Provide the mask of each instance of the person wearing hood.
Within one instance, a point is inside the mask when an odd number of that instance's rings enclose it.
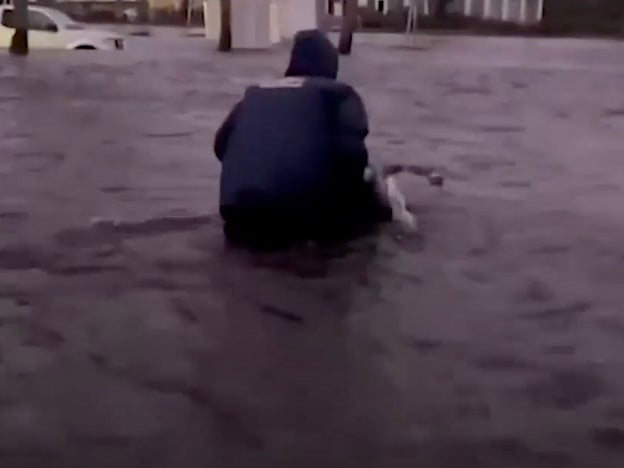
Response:
[[[372,222],[390,217],[391,213],[379,202],[373,187],[363,179],[369,162],[365,139],[368,134],[368,118],[362,99],[352,87],[338,81],[338,52],[325,34],[317,30],[306,30],[296,34],[289,64],[284,78],[249,87],[241,100],[228,115],[215,137],[214,152],[222,164],[220,187],[220,212],[225,224],[225,235],[230,240],[259,244],[279,244],[293,240],[345,237],[355,233]]]

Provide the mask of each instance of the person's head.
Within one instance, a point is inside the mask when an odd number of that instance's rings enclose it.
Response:
[[[332,79],[336,79],[338,72],[338,53],[335,47],[323,32],[319,30],[304,30],[299,32],[295,35],[293,48],[291,54],[290,62],[285,74],[287,76],[296,76],[323,77]]]

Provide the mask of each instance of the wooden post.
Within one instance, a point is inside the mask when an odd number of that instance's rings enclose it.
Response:
[[[11,54],[23,56],[28,55],[29,50],[28,41],[28,0],[14,0],[14,19],[15,31],[13,35],[9,49]]]
[[[344,0],[343,6],[344,8],[338,49],[340,54],[349,55],[352,49],[353,37],[357,22],[357,15],[358,9],[357,0]]]
[[[231,19],[231,0],[220,0],[221,8],[220,34],[218,44],[218,51],[223,52],[230,52],[232,49],[232,42]]]

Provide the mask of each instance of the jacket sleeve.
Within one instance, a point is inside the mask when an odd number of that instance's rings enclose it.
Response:
[[[231,111],[216,133],[214,144],[214,152],[218,160],[222,161],[226,151],[231,134],[234,129],[236,121],[241,105],[239,101]]]
[[[358,93],[354,90],[350,89],[347,95],[338,106],[337,126],[336,151],[338,157],[341,161],[341,165],[349,167],[361,175],[368,164],[368,152],[365,144],[365,140],[369,132],[368,119],[367,113],[362,100]]]

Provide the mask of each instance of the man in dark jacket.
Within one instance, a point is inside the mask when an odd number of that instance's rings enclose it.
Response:
[[[246,90],[244,97],[233,109],[217,133],[214,148],[216,156],[222,163],[220,195],[220,210],[225,223],[225,232],[228,239],[275,244],[291,240],[351,235],[371,221],[390,216],[389,209],[379,205],[373,185],[364,181],[364,174],[369,162],[365,139],[368,133],[368,119],[362,100],[352,87],[336,81],[338,70],[338,54],[329,39],[319,30],[300,31],[296,36],[289,65],[284,79],[251,87]]]

